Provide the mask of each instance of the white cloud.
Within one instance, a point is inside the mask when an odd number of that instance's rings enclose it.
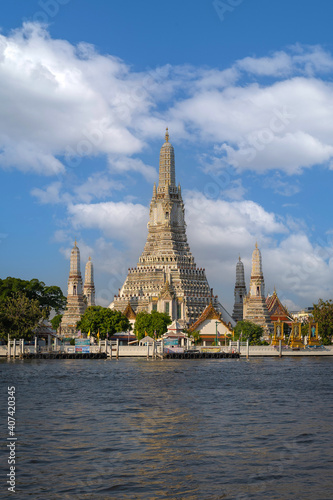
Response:
[[[207,143],[220,143],[220,153],[224,161],[242,170],[251,170],[259,172],[277,169],[290,174],[300,173],[303,168],[308,168],[318,164],[329,163],[333,155],[333,121],[331,120],[333,104],[333,85],[318,80],[298,77],[261,87],[257,83],[241,87],[229,87],[221,91],[214,90],[199,92],[193,96],[178,102],[170,112],[171,116],[175,119],[183,121],[199,135],[201,140]]]
[[[242,183],[241,179],[236,179],[238,180],[230,181],[230,186],[223,190],[223,193],[225,197],[231,200],[239,201],[243,199],[246,192],[246,190],[242,184]]]
[[[122,173],[130,171],[140,172],[145,178],[148,182],[152,183],[157,180],[158,177],[156,169],[152,166],[146,165],[144,163],[141,159],[135,158],[124,157],[118,158],[109,157],[110,170],[117,172]]]
[[[279,220],[275,214],[267,212],[259,204],[249,200],[228,202],[223,200],[214,200],[208,199],[198,192],[193,192],[185,191],[185,201],[188,225],[195,230],[190,238],[204,240],[208,247],[220,246],[221,240],[226,240],[230,239],[230,235],[233,234],[233,245],[237,244],[237,233],[239,237],[240,251],[245,243],[247,245],[250,239],[255,242],[256,238],[268,237],[272,234],[282,234],[288,231],[284,224]],[[198,223],[201,230],[197,233]]]
[[[38,199],[41,204],[56,204],[64,202],[64,200],[60,192],[62,185],[60,181],[52,183],[44,189],[38,188],[34,188],[31,192],[32,195]]]
[[[57,157],[67,155],[63,163],[70,162],[72,155],[92,155],[100,153],[113,154],[130,154],[140,151],[144,143],[129,131],[128,124],[135,116],[149,110],[150,106],[148,97],[136,98],[135,91],[138,84],[136,75],[131,75],[127,66],[118,59],[110,56],[102,56],[95,52],[93,47],[81,44],[76,48],[64,40],[52,40],[45,29],[37,24],[28,23],[7,37],[0,36],[1,51],[0,82],[0,99],[2,103],[0,111],[0,143],[2,151],[0,161],[3,166],[14,166],[23,170],[34,170],[40,173],[52,174],[62,172],[65,167]],[[131,99],[135,99],[135,107],[130,106]]]
[[[100,172],[100,173],[91,174],[83,184],[78,185],[74,187],[74,191],[77,200],[89,203],[94,199],[102,199],[111,196],[112,191],[123,189],[123,185],[121,183],[114,180],[110,178],[106,175]]]
[[[63,182],[57,181],[50,184],[43,189],[41,188],[35,188],[31,190],[32,196],[36,197],[41,204],[57,204],[62,203],[66,205],[76,202],[81,201],[88,203],[95,199],[102,199],[110,196],[113,191],[119,190],[123,189],[123,185],[119,182],[112,179],[106,174],[102,172],[98,172],[89,176],[86,181],[80,184],[76,178],[74,179],[70,177],[67,181],[67,192]]]
[[[71,238],[68,230],[60,229],[58,230],[56,230],[53,236],[52,240],[55,242],[61,243],[70,242],[71,240]],[[63,253],[62,251],[61,253]]]
[[[283,196],[289,197],[293,196],[298,193],[301,189],[299,179],[292,178],[292,181],[289,177],[287,180],[284,180],[279,171],[274,173],[272,173],[264,180],[263,185],[266,188],[270,188],[274,190],[274,192],[279,194]],[[287,207],[295,206],[296,205],[291,203],[287,203],[282,206]]]
[[[109,202],[90,204],[76,204],[69,205],[68,209],[70,220],[75,228],[97,228],[102,231],[105,235],[116,240],[123,240],[135,245],[143,246],[147,233],[147,226],[149,209],[139,204],[119,202]]]
[[[317,72],[325,72],[332,71],[333,67],[333,58],[329,53],[319,46],[310,46],[306,47],[299,45],[290,46],[290,54],[283,51],[274,52],[271,56],[258,58],[254,57],[247,57],[236,62],[235,67],[240,70],[257,75],[263,76],[286,77],[296,73],[303,75],[304,74],[311,76]]]
[[[262,58],[247,57],[237,62],[236,65],[240,70],[258,75],[273,76],[283,76],[289,75],[292,69],[292,58],[284,52],[278,52],[269,57],[260,57]]]
[[[81,43],[75,46],[64,40],[53,40],[42,25],[27,23],[7,37],[0,34],[0,165],[5,168],[14,168],[50,175],[63,173],[65,168],[77,166],[82,157],[104,154],[109,157],[111,166],[119,172],[139,171],[150,183],[154,176],[154,168],[131,156],[142,151],[148,141],[162,135],[164,127],[168,124],[175,139],[199,143],[208,150],[218,143],[224,160],[242,170],[248,169],[259,172],[275,169],[294,174],[318,164],[330,163],[333,157],[332,84],[320,78],[333,70],[332,56],[321,48],[296,46],[261,58],[248,57],[223,70],[215,68],[198,68],[187,65],[172,66],[168,65],[137,73],[117,57],[99,54],[92,45]],[[260,79],[269,76],[269,81]]]
[[[332,285],[333,275],[332,257],[333,253],[333,247],[329,246],[321,246],[312,244],[306,234],[300,232],[297,234],[291,234],[285,239],[275,248],[268,248],[265,253],[265,268],[270,272],[270,284],[274,278],[286,297],[292,294],[305,304],[312,305],[312,303],[320,298],[327,298],[332,296],[333,289]]]

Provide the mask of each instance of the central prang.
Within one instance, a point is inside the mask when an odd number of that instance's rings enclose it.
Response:
[[[208,305],[212,304],[222,315],[223,319],[228,323],[231,318],[213,294],[206,277],[204,269],[198,268],[191,253],[186,234],[185,211],[180,185],[176,186],[175,173],[175,158],[174,149],[169,140],[168,128],[166,130],[165,141],[160,150],[159,173],[159,182],[158,187],[154,184],[149,216],[147,241],[137,266],[128,270],[128,274],[123,286],[109,307],[123,312],[130,308],[136,313],[143,311],[156,311],[168,313],[172,320],[177,320],[183,328],[187,327],[198,319]]]

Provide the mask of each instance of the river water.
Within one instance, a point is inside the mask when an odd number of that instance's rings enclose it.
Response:
[[[1,361],[1,416],[6,428],[7,385],[16,387],[16,494],[18,499],[168,499],[208,500],[227,499],[277,499],[328,500],[333,498],[332,477],[333,358],[303,358],[278,358],[215,360],[148,360],[144,359],[96,360],[57,360]],[[8,498],[4,479],[1,484],[0,498]],[[7,456],[1,465],[5,475],[8,471]]]

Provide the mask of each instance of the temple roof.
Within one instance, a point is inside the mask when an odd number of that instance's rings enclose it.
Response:
[[[272,318],[273,316],[276,317],[284,318],[289,321],[293,321],[293,319],[291,315],[285,306],[284,307],[277,295],[276,291],[275,289],[273,293],[271,296],[267,296],[266,301],[267,306],[269,314]]]
[[[132,308],[130,303],[129,301],[123,313],[123,315],[127,317],[127,319],[132,320],[130,319],[135,320],[136,318],[136,314]]]
[[[168,280],[166,280],[165,284],[160,294],[160,297],[163,299],[171,300],[173,298],[174,294],[171,288]]]
[[[167,328],[168,332],[176,332],[180,331],[181,332],[183,331],[183,327],[181,326],[177,320],[174,320]]]
[[[224,321],[223,321],[221,313],[219,313],[213,306],[211,302],[204,310],[201,315],[196,322],[191,325],[190,326],[188,330],[190,334],[191,333],[197,329],[204,321],[209,320],[217,320],[223,324],[229,329],[231,329],[230,325],[229,325]]]

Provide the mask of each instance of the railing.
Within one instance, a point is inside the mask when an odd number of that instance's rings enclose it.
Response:
[[[333,346],[324,346],[316,349],[312,348],[298,350],[296,351],[289,347],[271,346],[249,346],[248,342],[230,341],[228,346],[190,346],[183,348],[177,347],[177,352],[183,351],[189,351],[238,353],[245,357],[254,356],[273,356],[296,355],[333,355]],[[89,346],[89,352],[93,354],[98,353],[106,353],[107,357],[111,359],[128,356],[153,358],[162,357],[169,347],[164,345],[163,340],[145,345],[127,345],[121,346],[118,341],[113,341],[105,340]],[[11,340],[9,344],[0,346],[0,356],[17,357],[22,356],[22,354],[53,353],[75,353],[75,346],[71,345],[47,345],[43,346],[31,345],[24,345],[23,340]]]

